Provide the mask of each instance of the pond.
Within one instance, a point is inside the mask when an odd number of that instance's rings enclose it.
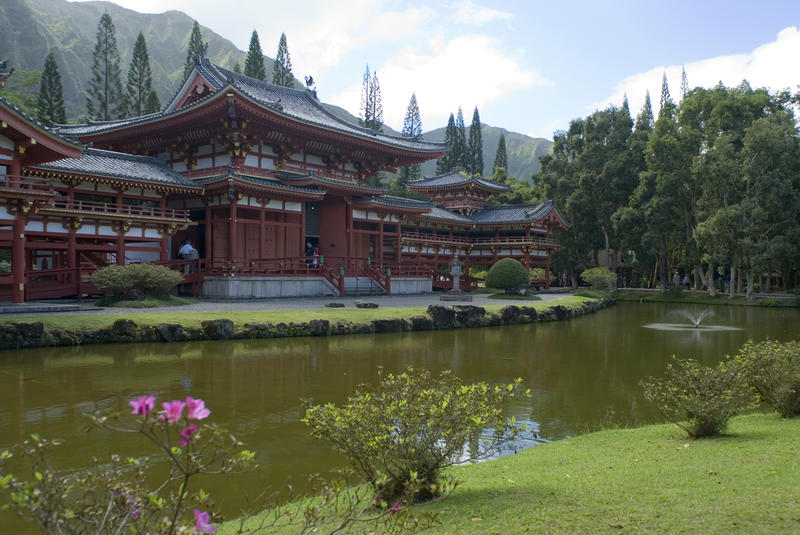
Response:
[[[99,408],[128,410],[127,400],[142,394],[156,395],[159,401],[191,396],[205,399],[212,421],[226,427],[256,453],[261,469],[249,474],[197,480],[217,498],[228,518],[236,515],[244,491],[252,496],[268,487],[282,487],[289,479],[300,487],[308,474],[323,472],[344,462],[324,444],[313,440],[302,422],[302,399],[341,402],[361,383],[374,382],[379,367],[390,373],[412,366],[436,371],[448,369],[467,382],[505,383],[522,376],[533,397],[508,407],[508,413],[531,423],[545,440],[553,440],[611,425],[636,426],[663,420],[642,395],[637,382],[648,375],[661,375],[672,353],[713,364],[748,340],[798,338],[800,319],[799,310],[744,307],[712,307],[701,325],[727,328],[691,329],[685,312],[699,317],[707,308],[681,305],[623,303],[598,313],[564,322],[466,330],[356,336],[175,344],[110,345],[0,352],[0,448],[23,440],[34,432],[66,442],[54,453],[57,466],[84,467],[92,456],[106,457],[112,451],[128,455],[152,451],[142,438],[103,432],[84,432],[85,414]],[[13,520],[0,515],[0,526]]]

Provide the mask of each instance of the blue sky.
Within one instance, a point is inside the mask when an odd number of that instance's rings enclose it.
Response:
[[[246,50],[252,30],[257,29],[264,53],[274,58],[280,33],[286,33],[295,76],[314,75],[320,98],[358,114],[361,79],[367,62],[381,82],[385,123],[399,130],[411,93],[416,91],[425,131],[445,125],[448,115],[461,106],[468,124],[476,104],[485,123],[534,136],[551,138],[554,130],[568,128],[569,121],[612,103],[618,105],[627,93],[634,114],[640,109],[647,89],[657,103],[663,72],[667,74],[673,96],[678,96],[681,68],[685,66],[690,86],[737,85],[745,77],[756,87],[797,90],[800,79],[800,1],[765,0],[760,2],[722,1],[492,1],[472,0],[407,2],[395,0],[300,0],[293,3],[249,0],[204,1],[196,0],[117,0],[120,5],[143,12],[182,11]]]

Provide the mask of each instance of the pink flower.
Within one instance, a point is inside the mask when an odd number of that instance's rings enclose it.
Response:
[[[191,397],[187,397],[186,402],[188,409],[188,419],[193,420],[201,420],[206,418],[210,415],[210,410],[206,408],[204,400],[200,399],[195,399]]]
[[[141,513],[141,512],[140,508],[136,508],[131,512],[131,516],[133,519],[137,519],[140,517]]]
[[[193,435],[197,430],[197,425],[190,425],[183,429],[179,433],[180,438],[181,436],[180,445],[181,447],[185,447],[191,440]]]
[[[182,416],[183,410],[186,404],[183,402],[178,400],[174,400],[170,402],[163,402],[162,406],[164,410],[164,413],[161,417],[166,419],[168,423],[175,423],[179,421]]]
[[[154,407],[155,401],[155,396],[141,396],[136,399],[129,401],[129,403],[133,409],[130,414],[138,415],[142,415],[147,417]]]
[[[215,527],[209,523],[210,520],[210,516],[208,512],[202,512],[195,508],[194,513],[196,520],[195,531],[202,533],[215,533]]]
[[[401,509],[399,502],[393,502],[390,509],[389,513],[391,514],[395,514],[397,512]]]

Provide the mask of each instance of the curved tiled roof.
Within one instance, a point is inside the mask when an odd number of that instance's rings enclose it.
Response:
[[[35,169],[101,177],[112,177],[150,183],[194,188],[199,187],[195,182],[185,177],[168,166],[161,160],[151,157],[133,155],[91,148],[86,148],[80,158],[67,158],[35,166]]]
[[[471,224],[474,222],[470,218],[434,205],[430,212],[421,216],[427,219],[433,219],[466,224]]]
[[[410,190],[425,190],[434,188],[438,189],[474,183],[483,187],[489,190],[500,192],[511,191],[509,186],[481,178],[477,176],[467,176],[462,174],[460,170],[454,170],[448,173],[430,178],[417,181],[410,182],[408,186]]]
[[[144,116],[122,120],[103,122],[90,122],[85,125],[57,125],[56,130],[64,136],[75,136],[88,135],[147,122],[180,113],[217,96],[228,86],[261,106],[279,115],[311,125],[333,130],[355,137],[368,140],[390,146],[420,152],[438,153],[446,150],[447,144],[429,142],[377,133],[372,130],[348,123],[327,111],[309,91],[292,89],[248,77],[212,64],[208,59],[200,58],[195,61],[195,70],[205,79],[214,86],[216,92],[200,100],[178,109],[173,109],[178,95],[174,98],[172,103],[166,110]]]
[[[355,197],[352,199],[353,203],[369,203],[397,207],[410,208],[414,209],[427,210],[434,208],[434,206],[431,202],[392,196],[373,196]]]
[[[555,208],[552,200],[544,202],[532,204],[497,206],[489,207],[472,215],[470,219],[477,224],[528,222],[540,220]]]
[[[72,145],[78,148],[82,148],[83,146],[66,137],[60,133],[57,126],[47,126],[17,106],[0,96],[0,106],[4,107],[9,111],[17,115],[25,121],[29,123],[37,129],[66,144]]]
[[[366,192],[379,192],[386,191],[388,187],[381,185],[373,186],[362,184],[349,180],[324,177],[311,172],[303,174],[285,171],[279,171],[275,174],[280,180],[289,182],[294,181],[307,181],[312,180],[324,184],[328,184],[332,186],[344,187],[348,189],[363,190]]]
[[[231,178],[256,185],[292,192],[310,194],[323,195],[327,192],[323,189],[315,187],[308,187],[289,185],[283,183],[278,180],[252,176],[233,172],[229,172],[223,174],[194,180],[195,183],[206,185],[216,183]]]

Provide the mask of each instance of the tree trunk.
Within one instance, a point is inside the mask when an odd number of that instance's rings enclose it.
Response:
[[[714,297],[717,295],[717,291],[713,277],[715,272],[715,266],[712,262],[708,267],[708,270],[704,277],[701,269],[700,273],[703,278],[703,284],[708,288],[710,296]]]
[[[754,287],[753,274],[751,268],[746,271],[747,284],[746,297],[747,302],[752,302],[754,299]]]
[[[736,294],[735,285],[737,274],[735,265],[732,264],[730,267],[730,271],[729,294],[729,298],[734,298]],[[741,278],[740,274],[738,278]]]

